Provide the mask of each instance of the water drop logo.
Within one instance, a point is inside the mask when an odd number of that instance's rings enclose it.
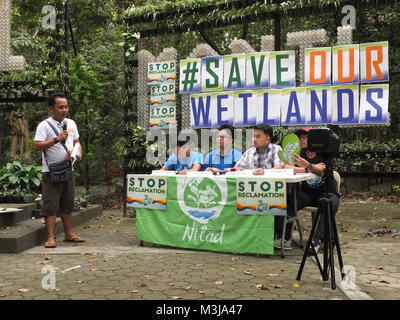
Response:
[[[190,218],[200,223],[205,224],[211,219],[217,219],[222,211],[227,200],[227,184],[225,179],[217,179],[213,180],[209,178],[192,178],[186,177],[182,179],[177,179],[178,185],[177,191],[178,195],[178,203],[183,212]]]

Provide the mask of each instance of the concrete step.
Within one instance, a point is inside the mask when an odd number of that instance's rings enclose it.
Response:
[[[47,239],[47,234],[44,223],[43,225],[39,219],[30,219],[28,220],[24,220],[10,226],[0,228],[0,253],[18,253],[40,244],[44,243]],[[101,205],[94,205],[80,211],[72,213],[72,223],[73,227],[83,223],[102,214],[103,208]],[[63,233],[63,227],[61,219],[57,217],[55,228],[55,235]]]
[[[6,226],[12,226],[24,220],[31,220],[32,214],[32,210],[37,207],[35,203],[1,203],[0,206],[2,208],[15,208],[22,209],[22,211],[14,212],[1,212],[0,210],[0,228]]]

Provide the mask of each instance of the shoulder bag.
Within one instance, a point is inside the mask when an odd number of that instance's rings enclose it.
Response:
[[[43,151],[44,153],[46,163],[49,169],[50,182],[55,183],[61,183],[66,181],[70,179],[74,175],[74,171],[72,169],[72,164],[70,160],[65,160],[51,164],[48,164],[47,158],[46,155],[46,151]],[[47,120],[48,123],[55,133],[58,137],[58,133],[55,127],[48,121]],[[63,143],[61,143],[67,153],[68,153],[67,146]]]

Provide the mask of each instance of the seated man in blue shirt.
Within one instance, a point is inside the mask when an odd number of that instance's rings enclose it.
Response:
[[[165,164],[160,170],[174,170],[178,174],[186,174],[187,171],[200,171],[203,161],[203,157],[201,153],[197,152],[192,152],[189,147],[186,143],[186,141],[178,141],[173,154],[170,156]]]
[[[218,129],[219,131],[217,136],[219,144],[219,149],[215,150],[207,154],[204,160],[203,170],[215,172],[219,171],[223,171],[231,168],[235,166],[237,162],[241,159],[242,155],[240,152],[232,148],[234,128],[230,124],[221,125]]]

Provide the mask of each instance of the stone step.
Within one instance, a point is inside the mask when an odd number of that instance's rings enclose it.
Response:
[[[47,234],[44,223],[43,225],[39,219],[32,219],[24,220],[10,226],[0,228],[0,253],[18,253],[43,243],[47,240]],[[73,227],[83,223],[86,221],[101,215],[103,210],[102,205],[93,205],[95,206],[90,206],[77,212],[72,213],[72,223]],[[63,233],[63,227],[61,219],[57,217],[55,228],[55,235]]]
[[[32,214],[32,210],[36,208],[36,204],[34,203],[1,203],[0,206],[2,208],[13,208],[22,209],[22,211],[14,212],[1,212],[0,210],[0,228],[6,226],[12,226],[24,220],[31,220]]]

